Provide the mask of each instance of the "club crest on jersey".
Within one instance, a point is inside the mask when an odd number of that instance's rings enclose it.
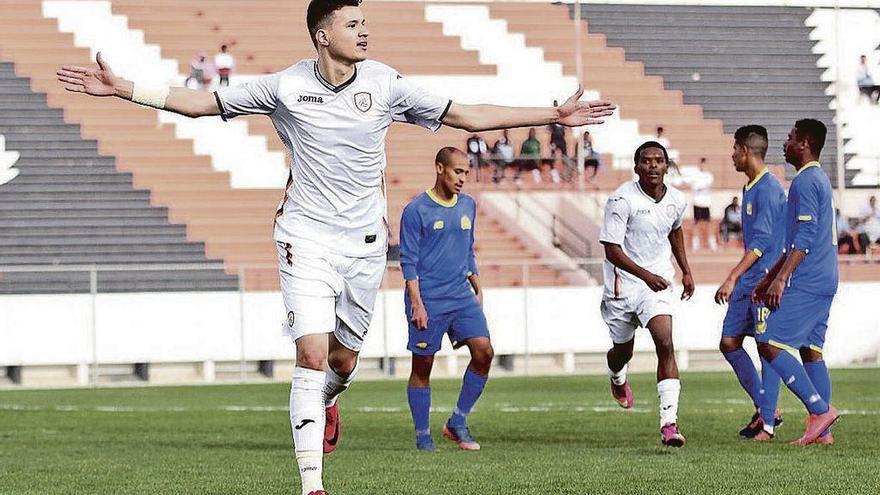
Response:
[[[461,217],[460,224],[462,230],[470,230],[472,225],[471,226],[471,221],[469,217],[466,215]]]
[[[444,228],[444,221],[442,220],[438,220],[434,222],[433,226],[433,230],[439,230]]]
[[[293,311],[289,311],[287,315],[287,322],[289,327],[292,328],[294,325],[295,320],[295,316]]]
[[[372,98],[370,93],[366,92],[359,92],[354,95],[354,101],[355,105],[359,110],[363,112],[367,112],[371,108],[372,104]]]
[[[746,204],[746,214],[748,215],[752,215],[752,202],[751,204],[750,202]]]
[[[323,98],[319,96],[299,95],[296,103],[317,103],[322,104],[324,103]]]
[[[676,215],[676,210],[675,205],[670,204],[666,206],[666,213],[670,218],[674,218]]]

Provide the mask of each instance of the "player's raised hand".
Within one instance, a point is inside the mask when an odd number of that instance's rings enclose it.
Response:
[[[93,68],[76,66],[64,66],[56,72],[57,80],[61,82],[66,90],[101,97],[112,96],[116,94],[115,84],[117,79],[107,63],[104,60],[101,52],[98,52],[96,59],[98,65],[97,69]]]
[[[650,274],[644,281],[652,291],[657,292],[664,290],[669,287],[670,283],[664,278],[658,275],[654,274]]]
[[[427,329],[428,317],[427,313],[423,305],[413,306],[412,311],[412,315],[410,320],[416,327],[418,329],[422,330]]]
[[[728,278],[722,284],[718,289],[715,294],[714,299],[717,304],[724,304],[729,302],[732,293],[735,287],[735,282]]]
[[[612,115],[616,107],[612,102],[604,101],[579,101],[584,92],[583,86],[579,85],[578,90],[561,105],[557,109],[559,116],[558,124],[573,127],[587,125],[595,125],[604,123],[604,118]]]
[[[681,300],[689,300],[692,296],[695,290],[695,284],[692,275],[688,273],[682,276],[683,291],[681,296]]]

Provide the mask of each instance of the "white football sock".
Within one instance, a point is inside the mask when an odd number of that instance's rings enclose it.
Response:
[[[293,437],[294,448],[302,482],[302,494],[306,495],[312,491],[323,490],[322,471],[323,443],[325,420],[324,402],[322,392],[325,380],[325,372],[300,367],[296,367],[293,372],[290,399],[290,419]]]
[[[657,382],[657,387],[659,398],[660,420],[660,426],[662,427],[667,424],[673,423],[677,423],[677,417],[678,405],[681,387],[679,379],[665,379]]]
[[[347,377],[343,377],[336,373],[333,369],[328,366],[326,377],[323,388],[323,396],[326,408],[335,405],[338,399],[339,395],[347,389],[353,381],[359,368],[359,360],[358,358],[352,371]]]
[[[628,365],[624,365],[622,369],[619,372],[615,372],[610,369],[610,367],[607,369],[608,375],[613,383],[619,386],[623,385],[626,381],[626,377]]]

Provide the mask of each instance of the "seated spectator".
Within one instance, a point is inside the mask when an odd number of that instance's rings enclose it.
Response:
[[[207,57],[207,53],[201,52],[191,61],[191,67],[190,72],[184,83],[184,87],[190,87],[190,81],[192,80],[196,82],[195,89],[206,90],[210,84],[213,77],[213,66]]]
[[[488,152],[488,148],[487,144],[483,138],[477,134],[473,134],[466,142],[467,155],[472,169],[475,169],[476,180],[481,182],[481,172],[484,167],[488,166],[487,160]]]
[[[494,171],[493,182],[498,183],[503,180],[507,169],[513,165],[514,161],[514,150],[509,138],[508,130],[504,129],[501,137],[493,144],[491,159],[494,165]]]
[[[860,94],[867,96],[872,103],[877,104],[880,102],[880,85],[876,84],[869,70],[867,63],[867,58],[865,55],[861,55],[857,75],[857,83]]]
[[[220,53],[216,54],[214,58],[214,66],[216,67],[219,78],[219,87],[229,86],[229,77],[235,66],[235,61],[233,56],[228,51],[228,46],[224,44],[221,46]]]
[[[531,171],[535,183],[541,183],[540,166],[540,162],[542,153],[540,141],[536,138],[536,130],[533,128],[529,130],[528,139],[523,142],[521,146],[518,162],[520,173],[527,171]]]
[[[595,150],[592,136],[589,131],[584,131],[582,142],[582,157],[584,169],[586,175],[586,179],[590,180],[596,177],[598,170],[602,165],[600,154]]]
[[[725,246],[729,243],[731,239],[738,241],[742,239],[742,224],[741,209],[738,196],[734,196],[730,204],[725,208],[723,216],[719,225],[719,230],[720,236]]]
[[[876,196],[871,196],[866,205],[859,211],[857,233],[858,231],[858,241],[861,253],[865,253],[869,250],[880,249],[880,209],[877,205]]]
[[[859,246],[856,245],[856,241],[851,232],[851,228],[849,224],[849,220],[841,214],[840,210],[836,208],[835,211],[835,216],[838,235],[838,249],[840,254],[854,255],[859,253]]]

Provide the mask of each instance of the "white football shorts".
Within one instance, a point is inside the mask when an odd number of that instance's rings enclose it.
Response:
[[[603,298],[600,309],[603,319],[608,326],[611,339],[616,344],[622,344],[628,342],[634,338],[636,329],[640,327],[646,328],[649,321],[657,315],[673,315],[673,286],[656,293],[645,285],[628,296],[620,298]]]
[[[386,267],[386,255],[361,258],[356,258],[324,252],[320,254],[310,251],[299,251],[289,243],[276,242],[278,248],[281,291],[285,307],[286,317],[283,323],[283,333],[292,337],[294,341],[305,335],[333,332],[340,343],[355,352],[359,352],[371,322],[375,302]]]

